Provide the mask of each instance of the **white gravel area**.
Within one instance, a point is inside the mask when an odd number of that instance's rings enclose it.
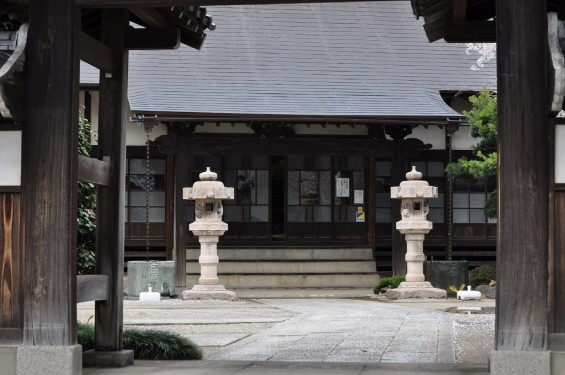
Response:
[[[456,361],[459,363],[476,363],[484,364],[488,363],[489,354],[494,348],[495,314],[452,314],[452,327],[455,347]]]

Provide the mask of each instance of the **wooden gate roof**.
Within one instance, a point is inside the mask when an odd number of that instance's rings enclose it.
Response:
[[[422,31],[422,22],[415,21],[409,3],[405,1],[348,3],[267,5],[212,7],[208,8],[218,26],[199,52],[182,46],[179,50],[149,51],[130,51],[129,102],[133,112],[196,119],[244,118],[249,119],[260,117],[310,119],[330,117],[368,119],[398,118],[443,119],[461,116],[443,102],[440,91],[473,91],[496,87],[496,66],[492,62],[478,72],[470,70],[478,56],[467,55],[463,44],[448,44],[442,41],[430,44]],[[82,83],[95,83],[99,76],[83,68]]]

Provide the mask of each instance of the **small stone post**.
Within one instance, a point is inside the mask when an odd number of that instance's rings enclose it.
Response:
[[[423,269],[425,258],[423,251],[423,243],[425,236],[432,229],[433,223],[427,220],[429,209],[427,198],[438,198],[438,187],[429,186],[428,182],[421,180],[422,174],[413,166],[411,171],[406,174],[407,181],[401,182],[399,187],[391,187],[391,199],[402,199],[401,206],[402,219],[396,223],[396,228],[404,235],[407,242],[407,252],[405,257],[407,265],[406,281],[400,284],[398,288],[387,290],[387,298],[392,299],[419,298],[446,298],[447,293],[444,289],[433,288],[431,284],[425,280]]]
[[[234,188],[225,187],[221,181],[216,181],[218,175],[208,169],[199,175],[201,181],[195,182],[192,188],[183,188],[183,199],[195,200],[195,221],[189,225],[189,229],[199,238],[201,249],[199,260],[201,268],[201,273],[198,283],[190,290],[183,291],[182,296],[184,300],[218,299],[233,300],[237,297],[234,292],[226,290],[219,282],[217,271],[219,260],[217,253],[217,245],[219,238],[228,230],[228,224],[222,221],[223,210],[222,199],[234,199]]]

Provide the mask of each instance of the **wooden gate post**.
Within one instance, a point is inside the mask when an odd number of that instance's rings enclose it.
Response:
[[[519,369],[524,373],[549,373],[548,330],[548,277],[549,159],[549,132],[546,65],[547,61],[547,23],[545,2],[537,0],[497,0],[498,85],[499,197],[497,255],[496,351],[491,355],[491,374],[510,374]]]
[[[17,348],[17,361],[18,373],[37,373],[41,371],[33,366],[42,366],[43,371],[70,375],[80,373],[81,355],[80,346],[76,345],[76,248],[78,111],[79,63],[76,46],[76,36],[78,31],[79,13],[72,1],[48,0],[30,0],[30,23],[27,46],[27,122],[23,128],[22,193],[24,212],[25,263],[23,345]]]

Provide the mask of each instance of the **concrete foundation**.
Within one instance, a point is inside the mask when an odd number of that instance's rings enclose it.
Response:
[[[82,357],[83,363],[83,367],[110,367],[114,368],[123,367],[129,366],[134,364],[134,354],[133,350],[111,351],[100,351],[90,350],[83,353]]]
[[[519,374],[538,375],[563,374],[561,372],[551,372],[551,352],[547,351],[492,351],[490,357],[490,375],[515,375]]]
[[[82,348],[80,345],[66,346],[27,346],[23,345],[17,347],[16,362],[16,375],[78,375],[82,373]],[[2,363],[2,371],[4,371],[4,363]]]
[[[438,299],[447,297],[447,293],[444,289],[433,288],[430,282],[404,282],[400,284],[398,288],[392,289],[387,290],[386,297],[393,300],[401,299],[424,298],[438,298]]]
[[[164,296],[175,296],[175,261],[127,261],[128,273],[128,281],[127,292],[128,296],[137,297],[143,292],[147,292],[150,285],[153,292],[157,292]]]

